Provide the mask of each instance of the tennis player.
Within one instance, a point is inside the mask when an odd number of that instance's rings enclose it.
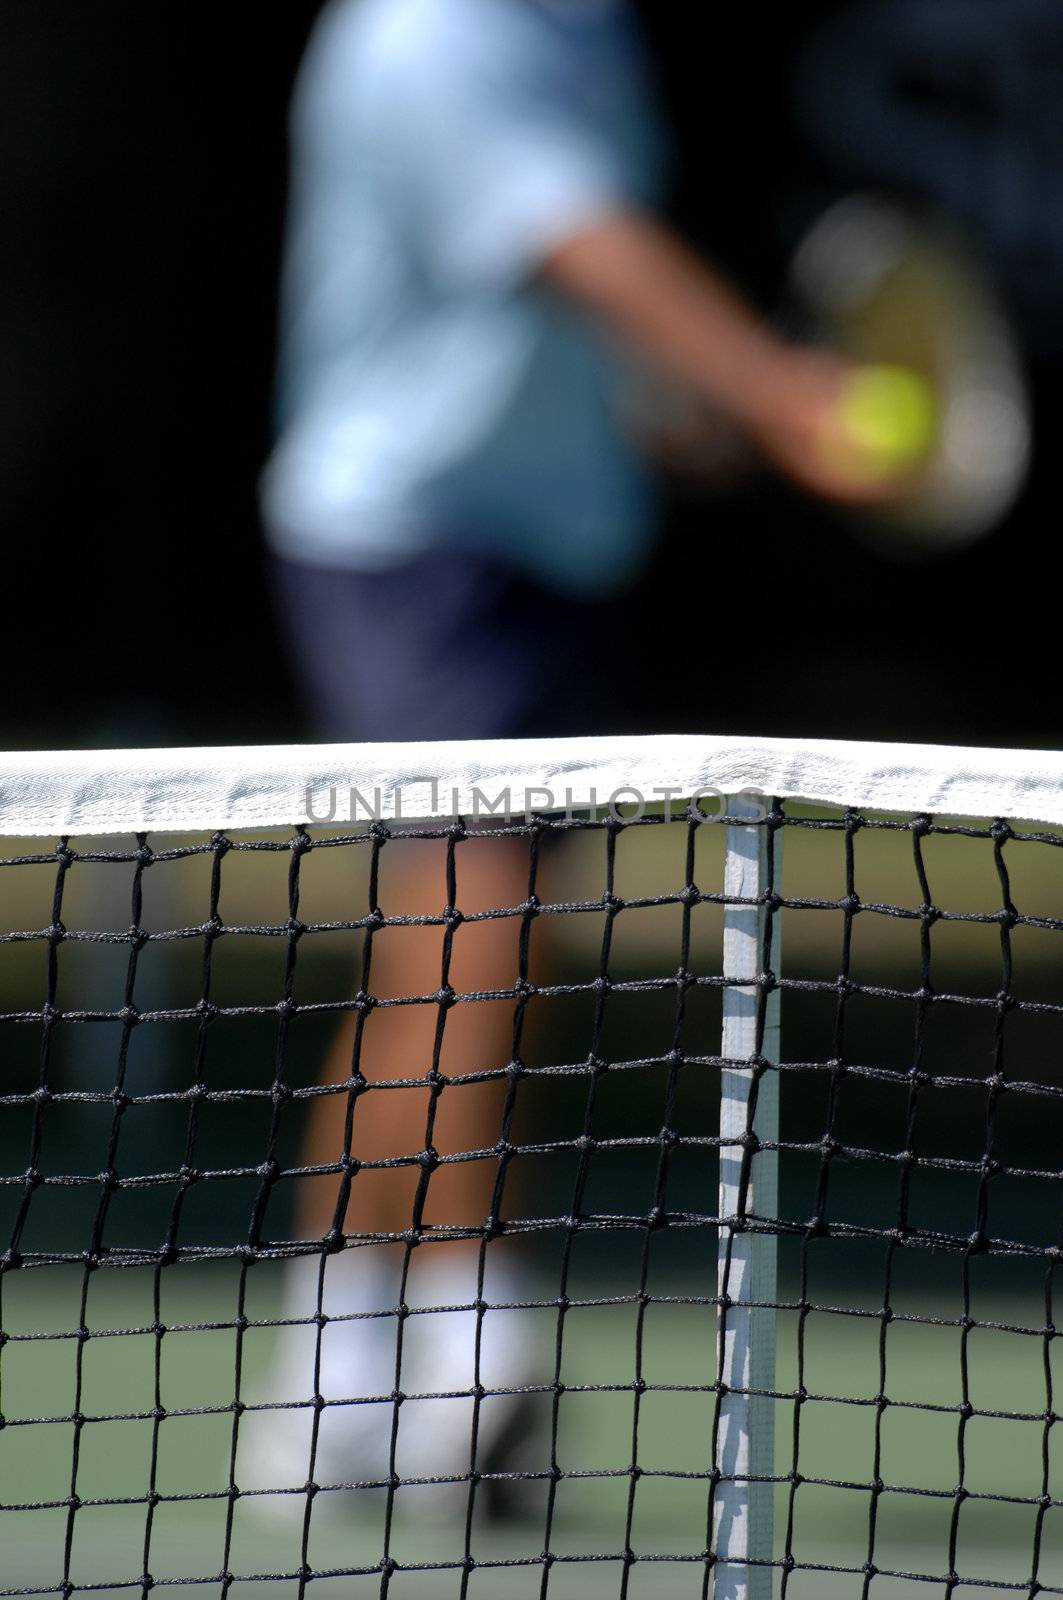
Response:
[[[610,659],[600,632],[610,596],[635,582],[655,542],[656,510],[651,474],[617,418],[616,394],[623,363],[635,355],[738,424],[773,464],[811,491],[841,499],[859,494],[828,442],[843,368],[821,354],[788,346],[658,219],[665,143],[639,40],[624,0],[331,0],[310,43],[294,98],[291,196],[283,302],[279,437],[264,478],[263,505],[284,622],[318,736],[339,740],[485,739],[608,729]],[[304,1160],[333,1172],[301,1180],[296,1233],[306,1241],[408,1229],[421,1166],[360,1170],[345,1208],[337,1203],[346,1095],[316,1101]],[[355,1108],[352,1152],[360,1161],[493,1147],[498,1137],[500,1087],[453,1085],[437,1097],[428,1141],[428,1087],[362,1094]],[[390,1394],[396,1379],[394,1317],[330,1323],[322,1339],[319,1386],[326,1399]],[[474,1312],[408,1318],[400,1383],[407,1393],[467,1388],[473,1382]],[[401,1477],[468,1471],[471,1399],[404,1401],[395,1464]],[[391,1401],[323,1411],[314,1469],[318,1481],[384,1476],[390,1469]],[[367,1021],[357,1066],[367,1079],[423,1078],[433,1061],[436,1005],[378,1009]],[[240,1483],[277,1486],[307,1481],[311,1411],[246,1417]],[[328,1256],[324,1309],[347,1316],[395,1306],[403,1248],[373,1245]],[[438,1067],[445,1074],[499,1067],[508,1059],[512,1005],[479,1002],[449,1010]],[[433,994],[441,984],[439,929],[389,928],[374,939],[373,989],[378,995]],[[459,847],[457,901],[462,911],[520,904],[526,892],[526,850],[477,839]],[[518,919],[460,928],[449,982],[458,993],[513,986]],[[433,1171],[422,1222],[475,1229],[484,1223],[497,1161],[490,1155]],[[386,914],[437,912],[447,900],[441,847],[406,844],[383,858]],[[476,1294],[476,1246],[450,1243],[417,1249],[404,1297],[414,1307],[468,1302]],[[528,1379],[531,1342],[494,1311],[484,1320],[479,1379],[488,1389]],[[289,1329],[274,1378],[273,1399],[310,1398],[316,1329]],[[485,1296],[493,1303],[522,1297],[504,1241],[490,1245]],[[292,1264],[288,1284],[292,1317],[315,1310],[319,1255]],[[478,1430],[481,1466],[511,1421],[514,1402],[497,1396],[483,1403]],[[325,1076],[338,1083],[351,1074],[353,1029],[341,1030]]]

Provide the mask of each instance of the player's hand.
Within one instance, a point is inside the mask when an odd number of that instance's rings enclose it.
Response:
[[[755,405],[746,417],[750,434],[769,462],[805,491],[838,503],[857,506],[886,504],[904,495],[922,462],[923,448],[897,450],[862,424],[853,396],[860,400],[861,389],[874,391],[877,369],[862,368],[826,352],[799,348],[785,351],[765,374]],[[869,395],[873,413],[878,398],[873,391]]]

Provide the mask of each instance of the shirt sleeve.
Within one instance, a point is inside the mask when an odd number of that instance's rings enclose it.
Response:
[[[451,289],[506,290],[531,276],[551,250],[610,211],[633,201],[624,156],[607,130],[586,110],[579,71],[594,71],[594,58],[585,51],[575,60],[560,39],[544,46],[531,29],[511,23],[471,37],[452,26],[433,35],[430,29],[390,53],[388,69],[377,77],[373,137],[382,143],[395,206],[412,247],[433,277]],[[503,0],[504,9],[515,8],[515,0]]]

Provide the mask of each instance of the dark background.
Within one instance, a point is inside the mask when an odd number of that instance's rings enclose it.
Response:
[[[4,539],[7,684],[0,741],[9,747],[285,740],[306,735],[271,617],[255,504],[256,476],[269,443],[276,282],[284,203],[286,99],[316,4],[293,0],[276,7],[153,0],[8,0],[0,33],[0,527]],[[674,729],[1050,745],[1061,742],[1056,702],[1057,374],[1063,339],[1063,15],[1051,0],[877,0],[784,8],[696,7],[657,1],[642,10],[676,133],[676,219],[767,306],[778,299],[788,247],[820,203],[866,182],[926,194],[965,221],[994,265],[1024,335],[1038,404],[1035,473],[1009,524],[968,554],[917,565],[895,564],[858,546],[829,514],[770,483],[740,497],[672,507],[660,557],[618,648],[618,698],[610,727],[587,731]],[[798,111],[799,64],[814,43],[825,60],[809,110]]]

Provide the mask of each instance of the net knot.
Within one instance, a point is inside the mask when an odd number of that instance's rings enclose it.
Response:
[[[296,1015],[298,1008],[298,1003],[290,996],[286,996],[276,1004],[275,1009],[278,1016],[284,1020],[288,1020]]]
[[[665,1126],[661,1128],[659,1135],[659,1141],[662,1147],[666,1149],[674,1149],[682,1142],[680,1134],[673,1128]]]
[[[50,943],[55,944],[61,943],[66,937],[66,930],[64,924],[60,920],[55,920],[46,931],[46,936]]]
[[[442,984],[436,992],[433,998],[438,1005],[444,1009],[448,1009],[456,1002],[456,995],[452,986],[448,984]]]
[[[289,916],[284,925],[285,931],[289,938],[293,940],[298,940],[307,932],[307,925],[295,916]]]
[[[31,1168],[26,1170],[23,1176],[23,1180],[28,1190],[36,1190],[44,1181],[43,1175],[37,1168]]]
[[[282,1082],[274,1081],[270,1091],[271,1100],[275,1106],[280,1106],[285,1104],[293,1098],[293,1089],[288,1085]]]
[[[989,836],[996,844],[1002,844],[1015,837],[1013,829],[1005,819],[996,819],[989,830]]]
[[[527,1069],[524,1063],[518,1058],[514,1058],[508,1062],[504,1070],[507,1077],[514,1081],[525,1075]]]
[[[274,1157],[258,1165],[256,1169],[257,1174],[266,1184],[271,1185],[277,1181],[280,1173],[280,1167],[278,1162]]]
[[[442,921],[444,928],[455,929],[461,926],[465,920],[464,913],[455,906],[447,905],[444,909],[442,915]]]
[[[695,883],[687,883],[680,891],[678,897],[679,903],[685,907],[695,907],[701,903],[701,894]]]
[[[426,1147],[416,1158],[418,1165],[426,1172],[434,1171],[440,1163],[439,1153],[433,1147]]]

